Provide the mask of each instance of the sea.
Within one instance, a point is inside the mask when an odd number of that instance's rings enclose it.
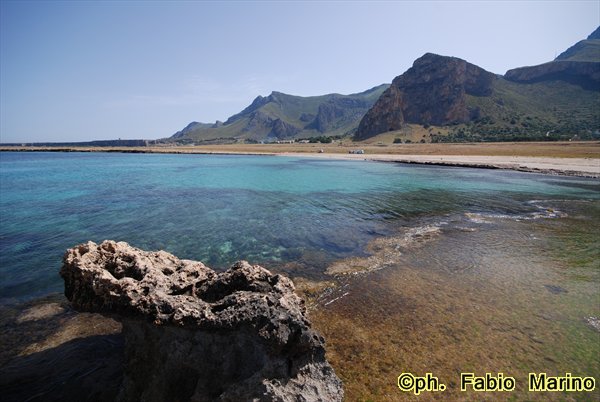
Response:
[[[14,310],[51,296],[59,298],[64,286],[58,273],[65,250],[88,241],[117,240],[145,250],[165,250],[181,258],[201,261],[219,272],[241,259],[291,277],[308,300],[307,307],[315,328],[327,338],[329,359],[344,382],[348,400],[407,400],[415,396],[398,388],[397,377],[404,372],[435,373],[447,386],[447,391],[427,394],[423,400],[460,398],[460,372],[512,374],[518,382],[512,397],[539,400],[595,400],[600,391],[576,393],[530,393],[526,386],[529,371],[592,376],[600,383],[600,244],[600,180],[510,171],[302,157],[273,156],[59,152],[0,152],[0,305]]]

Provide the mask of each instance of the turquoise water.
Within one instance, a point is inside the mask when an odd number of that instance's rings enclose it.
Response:
[[[596,180],[546,176],[505,171],[405,165],[400,164],[279,157],[90,153],[6,153],[0,153],[0,298],[3,303],[28,299],[63,290],[59,272],[63,253],[68,248],[85,241],[120,240],[148,250],[164,249],[182,258],[201,260],[215,269],[224,269],[237,260],[244,259],[293,276],[320,278],[328,264],[340,258],[364,254],[367,243],[374,238],[391,234],[400,227],[452,215],[468,213],[531,216],[547,208],[555,200],[600,200],[600,183]]]

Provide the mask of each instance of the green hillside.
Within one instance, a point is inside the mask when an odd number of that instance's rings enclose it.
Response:
[[[228,119],[225,123],[212,125],[202,124],[190,125],[170,138],[169,140],[181,143],[233,142],[240,141],[254,142],[263,141],[267,142],[325,136],[342,136],[352,134],[356,129],[361,118],[389,85],[384,84],[363,92],[349,95],[331,94],[319,96],[305,97],[290,95],[279,92],[273,92],[267,97],[259,96],[244,110]]]
[[[586,90],[577,85],[562,81],[547,81],[528,84],[512,82],[500,77],[493,84],[493,95],[488,97],[467,96],[467,104],[470,109],[479,109],[479,117],[467,123],[448,127],[447,131],[439,135],[435,129],[430,131],[432,142],[493,141],[544,140],[570,139],[576,136],[581,139],[590,139],[600,136],[600,93],[596,91]]]

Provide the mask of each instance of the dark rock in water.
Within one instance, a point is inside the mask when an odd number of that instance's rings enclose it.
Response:
[[[555,285],[547,285],[549,284],[543,286],[549,291],[554,294],[567,293],[569,292],[565,289],[559,286]]]
[[[341,401],[343,397],[342,384],[325,358],[324,339],[310,328],[302,301],[294,292],[294,286],[289,279],[243,261],[237,263],[224,273],[217,273],[199,262],[179,259],[164,251],[148,252],[134,248],[123,242],[106,241],[99,245],[89,242],[70,249],[65,255],[61,274],[65,281],[65,294],[76,309],[122,315],[125,341],[125,375],[117,400],[127,401],[142,400],[241,401],[245,400],[268,401]]]

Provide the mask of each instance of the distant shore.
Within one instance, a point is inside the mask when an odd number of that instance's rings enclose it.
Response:
[[[432,165],[471,167],[476,168],[506,169],[547,174],[600,178],[600,141],[590,142],[547,142],[505,143],[425,144],[379,144],[357,143],[311,144],[241,144],[190,146],[114,147],[34,147],[0,146],[0,151],[39,152],[110,152],[135,153],[204,154],[267,155],[365,160]],[[357,150],[363,150],[365,154],[351,154]]]

